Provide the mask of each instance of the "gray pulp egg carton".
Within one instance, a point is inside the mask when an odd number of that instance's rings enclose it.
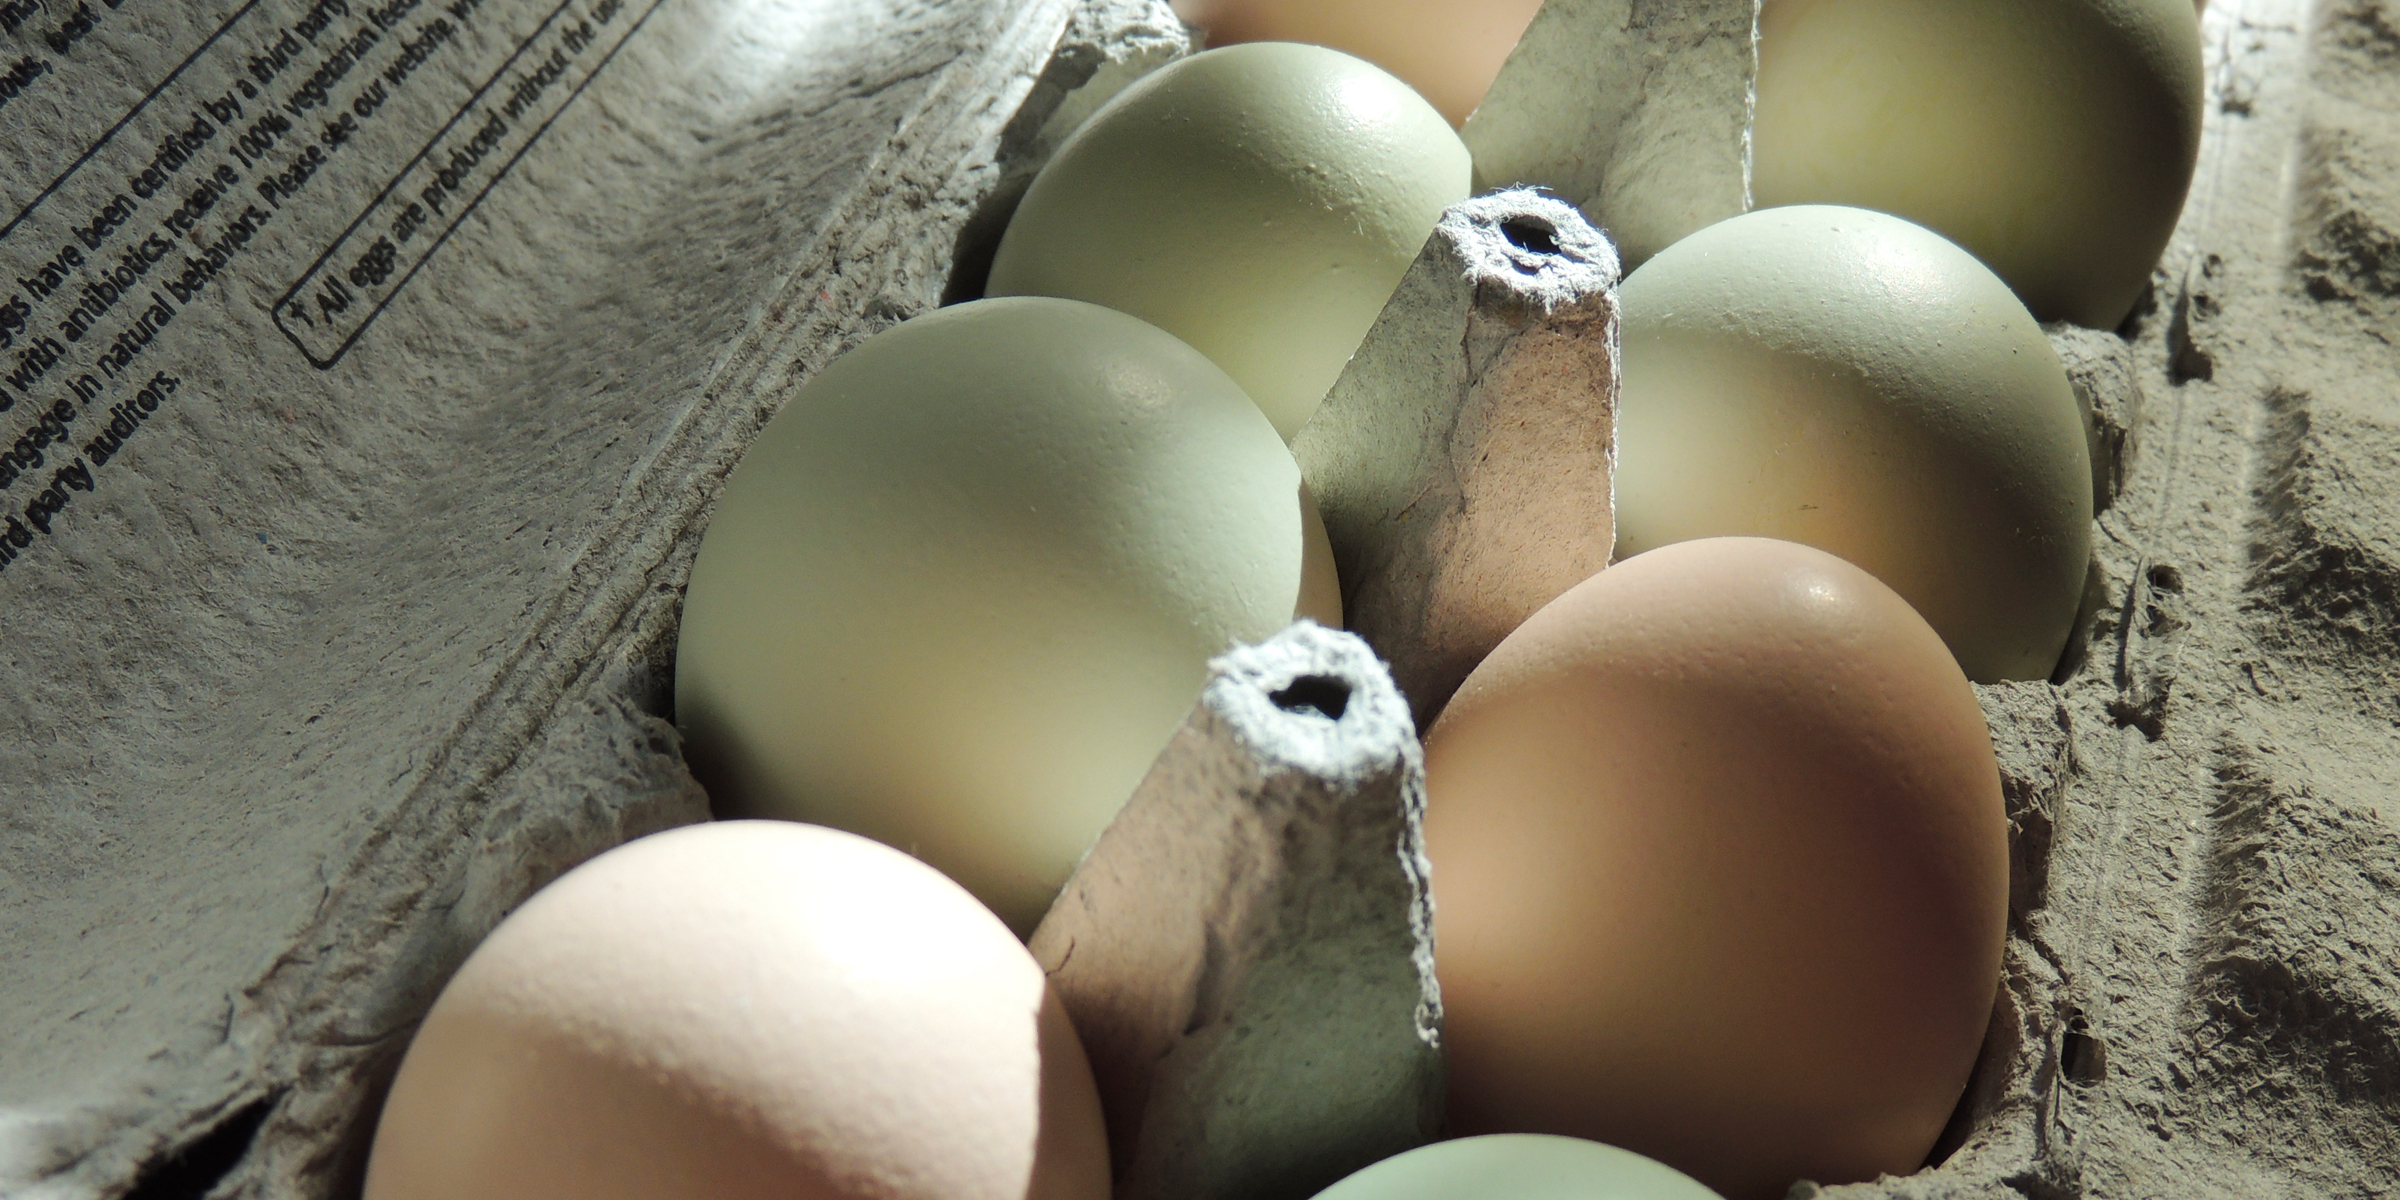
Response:
[[[344,1196],[355,1194],[374,1111],[416,1019],[476,941],[537,886],[619,841],[706,815],[668,720],[677,600],[717,485],[783,397],[847,346],[944,300],[971,297],[1016,194],[1081,114],[1190,44],[1164,5],[1125,0],[605,4],[577,9],[615,57],[525,101],[548,130],[420,267],[337,346],[288,320],[286,258],[295,205],[160,337],[299,345],[312,367],[250,374],[184,348],[183,392],[0,577],[9,736],[0,755],[0,1196]],[[2084,621],[2054,681],[1982,687],[2014,833],[2006,977],[1977,1074],[1925,1172],[1795,1194],[1912,1197],[2358,1197],[2400,1195],[2400,633],[2400,2],[2213,0],[2204,13],[2210,98],[2198,178],[2148,299],[2120,331],[2052,330],[2093,418],[2099,529]],[[1221,661],[1204,701],[1034,941],[1070,995],[1142,999],[1093,1041],[1131,1196],[1301,1194],[1340,1163],[1426,1137],[1439,1087],[1421,864],[1406,853],[1422,781],[1397,692],[1354,639],[1304,629]],[[1739,210],[1750,57],[1746,3],[1553,0],[1468,134],[1489,169],[1558,188],[1640,259],[1684,230]],[[1468,285],[1466,241],[1436,239],[1339,388],[1417,396],[1429,458],[1476,408],[1512,399],[1457,384],[1510,354],[1554,354],[1548,370],[1607,373],[1559,330],[1609,325],[1605,285],[1543,298]],[[1359,610],[1412,696],[1443,681],[1521,598],[1497,596],[1457,611]],[[1363,482],[1326,506],[1355,595],[1381,577],[1395,599],[1446,566]],[[77,34],[51,3],[4,44],[58,59],[219,17],[124,5]],[[1276,1057],[1210,1031],[1251,1019],[1340,1049],[1341,1071],[1296,1090]],[[1589,175],[1536,179],[1543,136],[1574,121],[1607,134]],[[1307,1025],[1288,998],[1337,968],[1376,980]],[[239,77],[197,54],[174,88],[214,82],[183,114],[240,102]],[[1472,332],[1447,359],[1411,361],[1400,327],[1445,321]],[[42,109],[0,107],[0,145],[29,155],[49,138]],[[1164,860],[1184,902],[1145,910],[1122,881]],[[1435,513],[1462,520],[1486,479],[1428,480]],[[1269,835],[1294,852],[1264,876],[1227,869]],[[376,182],[343,178],[339,151],[321,186],[376,212]],[[292,2],[257,10],[297,25],[349,6]],[[1316,904],[1357,916],[1330,931],[1282,919]],[[1161,956],[1112,980],[1108,943]],[[534,29],[546,6],[483,0]],[[1572,36],[1626,51],[1562,52]]]

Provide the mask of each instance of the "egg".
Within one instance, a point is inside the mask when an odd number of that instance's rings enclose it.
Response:
[[[1643,1156],[1588,1140],[1537,1134],[1494,1134],[1434,1143],[1373,1164],[1318,1194],[1316,1200],[1483,1200],[1500,1195],[1512,1200],[1723,1200],[1717,1194],[1680,1172]]]
[[[1365,58],[1410,84],[1454,125],[1461,125],[1480,101],[1540,5],[1540,0],[1176,0],[1175,9],[1184,19],[1207,30],[1211,46],[1260,41],[1289,41],[1322,45]]]
[[[724,488],[692,569],[678,641],[676,719],[720,815],[781,817],[843,828],[909,851],[958,880],[1022,934],[1032,930],[1079,855],[1129,796],[1196,699],[1211,655],[1274,635],[1301,614],[1338,626],[1339,592],[1325,539],[1289,451],[1244,392],[1198,352],[1137,319],[1078,301],[1022,297],[945,308],[869,338],[804,385],[756,440]]]
[[[1075,131],[1035,178],[1004,234],[985,287],[988,295],[1047,295],[1090,301],[1141,317],[1182,339],[1225,368],[1289,440],[1322,399],[1429,237],[1443,209],[1469,195],[1469,153],[1440,115],[1406,85],[1365,61],[1332,50],[1288,43],[1257,43],[1206,51],[1163,68],[1123,90]]]
[[[374,1133],[365,1200],[764,1200],[797,1196],[894,1200],[1105,1200],[1110,1192],[1106,1141],[1095,1083],[1070,1021],[1039,966],[1002,924],[959,887],[904,854],[847,834],[785,822],[739,822],[688,827],[631,842],[569,872],[504,920],[444,988],[409,1047]]]
[[[2060,658],[2079,607],[2090,551],[2092,491],[2084,417],[2059,358],[2027,311],[1986,267],[1935,233],[1886,215],[1831,205],[1761,210],[1708,227],[1661,252],[1622,284],[1622,362],[1617,499],[1620,556],[1707,536],[1758,535],[1812,544],[1866,569],[1907,599],[1942,636],[1972,680],[2047,678]]]
[[[1594,1139],[1658,1159],[1734,1200],[1778,1200],[1795,1179],[1839,1183],[1917,1171],[1961,1096],[1996,998],[2006,913],[2008,845],[1996,760],[1977,699],[1938,638],[1899,596],[1862,571],[1818,550],[1763,538],[1682,542],[1612,565],[1534,614],[1476,669],[1426,738],[1428,839],[1453,1133],[1538,1132]]]
[[[1973,252],[2010,284],[2037,317],[2110,330],[2126,319],[2176,225],[2197,161],[2203,106],[2202,49],[2195,4],[2170,0],[1766,0],[1760,16],[1752,183],[1759,206],[1826,202],[1881,210],[1924,224]]]

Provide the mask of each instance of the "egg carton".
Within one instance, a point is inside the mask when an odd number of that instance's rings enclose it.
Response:
[[[1165,7],[1132,0],[825,5],[815,87],[744,118],[611,267],[722,308],[724,296],[671,274],[675,259],[758,255],[734,322],[690,319],[673,344],[643,347],[697,365],[667,377],[674,403],[627,410],[646,446],[629,498],[593,499],[578,475],[608,431],[576,426],[520,453],[471,425],[457,436],[500,468],[478,493],[463,481],[375,520],[398,566],[361,566],[280,641],[211,636],[299,663],[255,709],[295,715],[220,720],[207,755],[139,752],[108,769],[39,755],[13,758],[12,815],[70,859],[131,822],[101,810],[67,821],[28,806],[83,794],[171,796],[218,858],[164,879],[12,878],[10,886],[121,914],[130,902],[214,915],[172,953],[102,922],[31,947],[0,980],[14,1045],[0,1058],[0,1195],[347,1196],[355,1193],[381,1090],[441,980],[503,915],[576,862],[636,835],[705,817],[705,797],[684,766],[668,719],[676,591],[739,449],[800,381],[864,336],[945,301],[972,297],[1008,212],[1041,160],[1095,106],[1130,80],[1190,49]],[[2213,0],[2204,15],[2209,107],[2200,164],[2148,297],[2120,330],[2051,329],[2092,417],[2099,507],[2086,615],[2051,681],[1978,687],[1997,747],[2012,833],[2006,968],[1986,1045],[1965,1098],[1925,1170],[1796,1196],[2379,1197],[2400,1194],[2400,5],[2393,0]],[[1587,75],[1572,55],[1538,71],[1512,64],[1468,138],[1497,136],[1511,88],[1618,131],[1618,184],[1590,211],[1637,262],[1677,232],[1740,210],[1740,139],[1746,129],[1745,4],[1553,0],[1520,56],[1543,57],[1542,25],[1641,39],[1633,84]],[[1356,1153],[1426,1135],[1422,900],[1400,854],[1380,858],[1384,893],[1367,955],[1388,973],[1356,1023],[1375,1069],[1343,1078],[1384,1080]],[[1390,704],[1372,665],[1316,643],[1308,669],[1203,705],[1162,763],[1273,761],[1242,723],[1354,722]],[[1378,780],[1309,767],[1312,843],[1333,856],[1407,841],[1406,732],[1395,721],[1362,759]],[[1456,319],[1495,332],[1487,350],[1559,321],[1597,320],[1591,289],[1551,308],[1477,309],[1475,292],[1428,269],[1389,319]],[[1172,1088],[1199,1098],[1136,1127],[1176,1159],[1208,1128],[1206,1097],[1275,1091],[1242,1072],[1274,1067],[1187,1050]],[[1087,861],[1057,919],[1112,911],[1103,873],[1119,856],[1214,833],[1150,829],[1139,799]],[[266,797],[297,797],[325,833],[308,862],[261,838],[254,848],[210,834]],[[1277,921],[1157,942],[1307,973]],[[362,629],[439,629],[427,661],[473,668],[418,674],[383,669]],[[623,348],[605,304],[563,302],[560,337],[602,358]],[[577,537],[569,565],[488,544],[545,521]],[[250,920],[258,878],[307,897],[303,920]],[[1383,699],[1331,717],[1293,690],[1304,677]],[[1412,696],[1453,670],[1438,655],[1391,654]],[[508,605],[480,614],[454,595],[466,584],[518,578]],[[539,424],[545,392],[505,393],[494,409]],[[1255,811],[1266,790],[1212,791],[1227,812]],[[10,659],[19,695],[36,672],[78,661]],[[1284,1184],[1335,1168],[1291,1152]],[[1065,972],[1079,969],[1059,938],[1035,945]],[[1380,562],[1409,564],[1407,537],[1388,538]],[[1189,894],[1224,897],[1226,878],[1190,880]],[[1283,882],[1303,894],[1319,876],[1301,865]],[[794,177],[794,146],[814,152],[813,174]],[[460,637],[483,647],[463,659],[437,652]]]

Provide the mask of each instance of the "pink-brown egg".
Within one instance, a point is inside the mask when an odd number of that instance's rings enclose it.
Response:
[[[1554,600],[1517,630],[1471,675],[1427,737],[1428,818],[1453,1133],[1540,1132],[1600,1140],[1667,1162],[1735,1200],[1775,1200],[1798,1178],[1834,1184],[1918,1170],[1963,1090],[1995,1000],[2006,914],[2007,838],[1995,758],[1976,696],[1942,641],[1894,592],[1861,570],[1814,548],[1765,539],[1717,538],[1667,546],[1618,563]]]
[[[1294,41],[1326,46],[1368,60],[1411,85],[1455,126],[1461,125],[1479,103],[1540,5],[1540,0],[1174,0],[1179,16],[1207,30],[1211,46],[1256,41]]]
[[[412,1043],[380,1119],[365,1185],[366,1200],[794,1200],[1108,1200],[1110,1171],[1095,1084],[1073,1029],[1039,966],[997,917],[933,868],[862,837],[792,822],[752,821],[695,826],[642,839],[598,857],[537,894],[482,943],[439,998]]]

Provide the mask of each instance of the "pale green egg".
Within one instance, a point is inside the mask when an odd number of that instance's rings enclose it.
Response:
[[[2078,610],[2090,555],[2092,487],[2084,419],[2060,360],[2033,318],[1992,270],[1927,229],[1881,213],[1832,205],[1757,210],[1699,231],[1658,254],[1624,281],[1617,511],[1620,559],[1675,542],[1722,536],[1770,537],[1817,547],[1863,568],[1906,599],[1943,638],[1970,679],[1981,682],[2046,678],[2058,663]]]
[[[1441,114],[1405,84],[1365,61],[1326,48],[1288,43],[1251,43],[1208,51],[1163,68],[1112,99],[1069,139],[1034,181],[1005,233],[987,283],[987,295],[1049,295],[1102,304],[1147,320],[1199,349],[1240,383],[1288,441],[1322,400],[1430,235],[1443,209],[1469,195],[1470,155]]]
[[[2202,41],[2193,4],[2184,0],[1767,0],[1761,12],[1754,137],[1754,189],[1759,205],[1842,204],[1890,212],[1933,229],[1969,250],[2005,279],[2038,317],[2105,329],[2117,327],[2134,305],[2177,222],[2197,161],[2203,111]]]
[[[1496,1134],[1430,1144],[1364,1168],[1318,1194],[1316,1200],[1722,1200],[1719,1194],[1678,1171],[1639,1154],[1584,1139],[1538,1134]]]
[[[1129,797],[1198,696],[1210,656],[1275,635],[1300,614],[1340,624],[1329,550],[1291,455],[1253,403],[1209,360],[1155,327],[1092,304],[1023,297],[948,307],[877,335],[838,359],[790,397],[729,478],[698,553],[685,599],[676,666],[677,720],[719,815],[803,820],[865,835],[913,854],[957,880],[1022,934],[1031,931],[1082,852]]]

